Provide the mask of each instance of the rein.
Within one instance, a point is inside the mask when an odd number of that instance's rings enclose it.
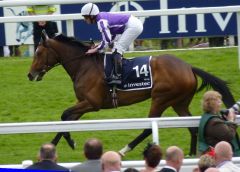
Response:
[[[49,53],[48,53],[46,62],[45,66],[47,66],[43,69],[42,73],[44,74],[51,69],[59,65],[61,65],[65,68],[67,64],[72,63],[77,60],[83,59],[81,58],[83,57],[88,58],[92,58],[91,56],[87,57],[86,57],[85,53],[81,55],[74,56],[70,58],[65,59],[60,56],[59,54],[53,47],[49,46],[44,46],[48,49],[50,49],[47,51],[51,51],[50,50],[55,54],[53,58],[55,58],[56,64],[52,65],[49,64]],[[97,63],[97,58],[94,58],[96,65]],[[75,76],[71,76],[71,78],[75,78]]]

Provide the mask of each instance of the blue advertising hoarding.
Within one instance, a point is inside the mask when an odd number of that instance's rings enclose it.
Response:
[[[159,16],[153,17],[141,18],[144,23],[144,29],[143,33],[138,37],[142,39],[149,38],[156,38],[191,37],[202,36],[233,35],[237,35],[236,20],[236,13],[216,13],[214,14],[199,14],[193,15]],[[240,5],[240,0],[232,0],[228,1],[224,0],[190,0],[186,1],[172,0],[147,0],[143,1],[120,2],[118,5],[121,11],[134,10],[144,10],[167,9],[183,8],[200,7],[210,7],[225,6]],[[76,21],[74,29],[76,37],[82,40],[89,40],[89,38],[100,39],[100,34],[95,25],[88,25],[83,21]],[[83,4],[79,5],[62,5],[61,7],[62,13],[70,13],[74,12],[79,13]],[[116,6],[116,3],[97,3],[101,11],[114,11],[114,6]]]
[[[5,39],[4,28],[4,24],[2,23],[0,23],[0,46],[5,45]],[[0,16],[3,16],[3,8],[0,8]]]

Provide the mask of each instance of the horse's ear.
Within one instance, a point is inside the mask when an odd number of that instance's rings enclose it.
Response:
[[[41,41],[42,45],[47,46],[46,42],[49,38],[45,30],[44,28],[42,31],[40,43]]]
[[[42,41],[46,41],[48,38],[49,40],[49,38],[44,28],[42,31],[41,37],[42,39]]]

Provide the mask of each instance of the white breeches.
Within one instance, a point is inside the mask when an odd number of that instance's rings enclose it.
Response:
[[[124,31],[121,35],[117,36],[114,42],[113,53],[117,48],[117,52],[121,54],[123,54],[129,47],[140,34],[142,33],[143,29],[143,25],[141,21],[137,18],[131,15],[127,23]]]

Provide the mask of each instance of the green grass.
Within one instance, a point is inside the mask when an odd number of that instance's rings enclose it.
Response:
[[[62,67],[57,67],[50,71],[41,82],[29,82],[26,75],[27,75],[32,59],[30,58],[19,58],[0,58],[0,123],[19,122],[58,121],[63,111],[76,103],[76,101],[70,78],[65,72]],[[191,64],[215,75],[225,80],[230,83],[230,87],[236,99],[240,99],[240,72],[238,68],[237,52],[237,48],[231,48],[227,49],[204,50],[186,51],[170,51],[165,53],[176,55],[185,61]],[[19,164],[22,160],[29,159],[36,160],[37,152],[41,144],[51,141],[56,133],[44,133],[40,134],[26,134],[0,135],[0,164]],[[82,149],[82,145],[87,138],[96,137],[102,140],[104,144],[104,150],[119,150],[139,134],[142,130],[131,130],[127,131],[123,130],[121,131],[108,131],[86,132],[72,132],[72,135],[78,145],[77,149],[73,151],[66,144],[65,140],[61,140],[58,146],[59,162],[75,162],[84,160]],[[98,112],[89,113],[83,116],[81,120],[102,119],[133,118],[139,118],[146,117],[149,111],[150,101],[149,100],[133,105],[110,110],[102,110]],[[181,147],[187,156],[189,150],[190,136],[187,129],[159,129],[160,143],[163,149],[171,145],[177,145]],[[144,142],[140,144],[123,159],[126,160],[142,160],[142,151],[146,144],[152,140],[152,137],[148,137]],[[201,114],[200,102],[203,92],[195,95],[190,107],[192,113],[197,116]],[[126,56],[131,56],[154,55],[163,54],[163,52],[153,53],[137,53],[129,54]],[[168,109],[163,116],[176,116],[172,110]]]

